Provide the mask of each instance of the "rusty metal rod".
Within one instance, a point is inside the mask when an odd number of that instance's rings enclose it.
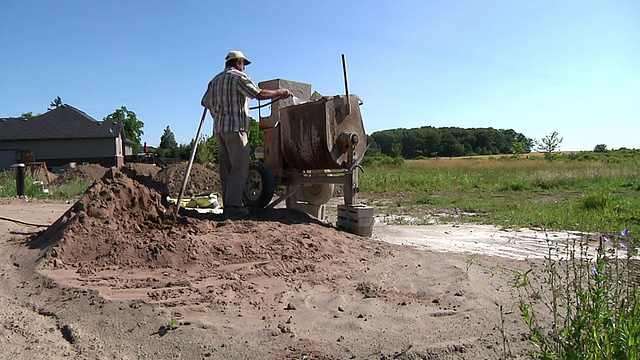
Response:
[[[202,116],[197,132],[187,166],[182,183],[181,189],[177,200],[176,205],[175,215],[177,216],[180,208],[180,204],[184,195],[189,176],[193,163],[197,148],[202,128],[206,118],[207,108],[204,108]]]
[[[346,105],[347,115],[351,115],[351,110],[349,94],[348,82],[347,71],[345,55],[343,53],[341,56],[342,60],[343,74],[345,86],[346,100]]]
[[[293,195],[296,190],[296,188],[294,187],[288,186],[286,192],[281,196],[277,199],[268,205],[267,205],[266,209],[270,209],[274,208],[284,200],[288,198]]]

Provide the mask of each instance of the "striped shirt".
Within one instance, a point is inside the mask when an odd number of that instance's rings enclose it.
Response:
[[[250,123],[248,115],[249,111],[249,106],[247,98],[254,98],[259,94],[260,90],[247,74],[232,67],[226,67],[223,71],[214,77],[209,83],[206,91],[202,99],[201,104],[209,110],[214,120],[214,131],[217,133],[227,133],[249,131],[250,127]]]

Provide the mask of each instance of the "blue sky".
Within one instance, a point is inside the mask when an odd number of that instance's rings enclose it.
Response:
[[[609,149],[640,148],[636,134],[640,133],[640,2],[635,0],[585,1],[464,1],[428,0],[307,2],[286,0],[274,1],[95,1],[65,0],[57,1],[7,0],[0,2],[0,117],[16,117],[26,112],[43,113],[55,96],[99,120],[124,105],[145,123],[142,140],[156,146],[168,125],[179,143],[187,143],[195,136],[202,112],[200,101],[208,81],[223,68],[224,57],[229,50],[240,49],[254,62],[245,69],[255,82],[281,78],[309,83],[324,96],[344,93],[340,55],[346,54],[350,91],[365,99],[362,111],[366,133],[395,128],[414,128],[419,126],[512,129],[538,141],[556,130],[563,139],[561,150],[592,150],[596,144],[606,144]],[[208,117],[204,132],[211,135],[212,119]]]

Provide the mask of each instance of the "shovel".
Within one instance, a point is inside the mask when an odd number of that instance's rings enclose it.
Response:
[[[197,132],[188,163],[187,166],[182,183],[181,189],[177,200],[176,205],[175,215],[177,216],[180,208],[181,203],[188,181],[188,180],[193,163],[201,133],[202,127],[204,123],[206,116],[207,110],[208,109],[204,108],[202,116]]]

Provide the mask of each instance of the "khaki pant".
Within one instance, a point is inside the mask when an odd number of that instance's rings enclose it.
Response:
[[[243,194],[249,169],[250,157],[250,148],[248,140],[248,134],[245,132],[236,132],[232,133],[216,133],[218,152],[218,157],[220,176],[224,206],[243,206]]]

